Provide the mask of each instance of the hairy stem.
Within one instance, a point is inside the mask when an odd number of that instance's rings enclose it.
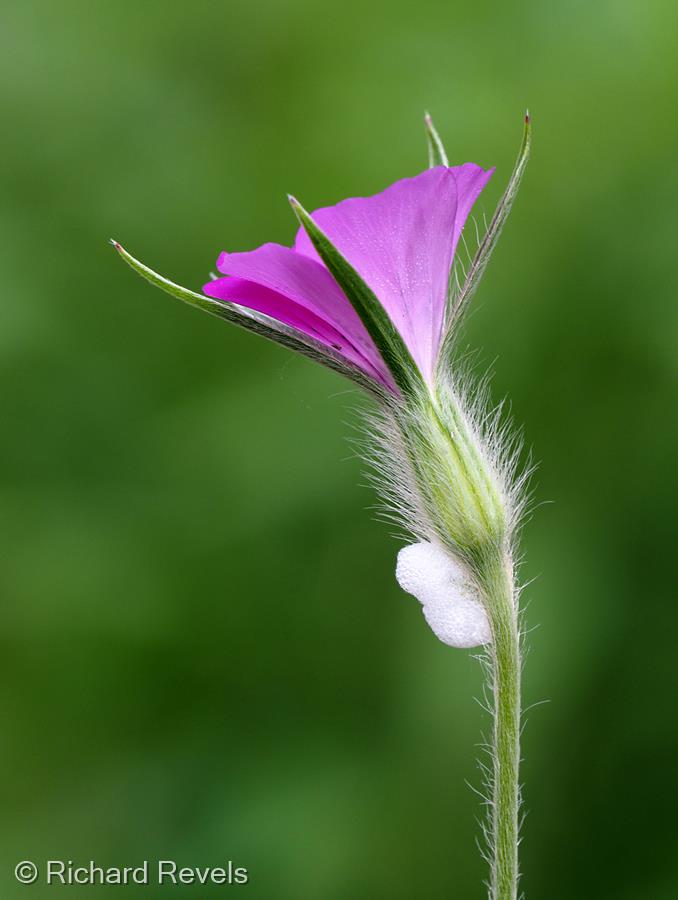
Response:
[[[491,652],[492,668],[492,686],[494,698],[494,725],[492,755],[493,764],[491,806],[491,865],[490,900],[516,900],[519,874],[518,855],[520,788],[519,780],[521,700],[520,693],[521,665],[519,628],[511,559],[505,556],[487,564],[485,584],[489,616],[493,633]]]

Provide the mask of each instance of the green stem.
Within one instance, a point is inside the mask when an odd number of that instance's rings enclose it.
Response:
[[[516,900],[519,874],[518,855],[520,787],[519,780],[521,700],[520,693],[521,667],[519,626],[515,598],[515,589],[510,559],[503,557],[488,564],[485,582],[489,616],[493,633],[492,654],[492,685],[494,697],[493,770],[491,805],[491,866],[490,900]]]

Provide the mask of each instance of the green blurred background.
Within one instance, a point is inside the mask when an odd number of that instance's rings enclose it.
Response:
[[[217,865],[231,859],[251,872],[248,887],[108,887],[100,892],[131,897],[217,897],[233,891],[264,900],[482,898],[485,868],[477,851],[476,745],[489,720],[476,703],[482,677],[473,656],[439,645],[425,626],[417,602],[398,590],[393,573],[398,541],[373,516],[374,497],[350,444],[361,400],[337,375],[170,300],[132,275],[106,243],[113,236],[151,265],[184,284],[201,286],[220,251],[291,239],[295,228],[284,194],[293,190],[309,208],[381,188],[426,166],[422,112],[430,109],[454,159],[499,167],[480,209],[490,213],[514,161],[526,104],[535,121],[533,162],[468,324],[466,340],[494,370],[494,398],[506,395],[541,468],[534,480],[538,506],[524,533],[530,651],[525,676],[525,703],[548,702],[529,713],[524,741],[527,812],[522,857],[526,897],[667,900],[678,895],[675,559],[677,324],[675,249],[678,230],[676,11],[670,2],[342,2],[191,3],[5,0],[0,31],[2,300],[0,311],[1,414],[0,893],[5,898],[53,896],[57,888],[17,886],[11,872],[19,859],[61,858],[123,866],[161,857],[187,865]]]

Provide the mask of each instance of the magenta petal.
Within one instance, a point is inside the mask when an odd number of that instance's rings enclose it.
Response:
[[[374,292],[403,338],[424,377],[430,382],[433,376],[446,310],[449,275],[457,242],[471,207],[491,174],[472,164],[453,168],[436,167],[414,177],[401,180],[379,194],[370,197],[349,199],[314,212],[313,218]],[[317,260],[317,255],[304,230],[299,229],[294,247],[298,253]]]
[[[326,268],[318,261],[297,253],[290,248],[270,242],[250,252],[238,253],[222,253],[216,264],[222,273],[253,282],[275,292],[307,310],[326,322],[375,368],[387,374],[387,368],[361,320],[344,294]]]
[[[290,248],[274,243],[268,243],[252,251],[236,253],[222,253],[218,258],[217,267],[221,273],[254,282],[285,296],[307,308],[345,333],[355,333],[362,341],[367,335],[365,329],[350,303],[327,270],[318,262],[296,253]]]
[[[453,249],[455,250],[462,231],[473,205],[495,171],[494,167],[489,170],[485,170],[473,163],[467,163],[450,170],[454,172],[457,183],[458,198],[453,240]]]

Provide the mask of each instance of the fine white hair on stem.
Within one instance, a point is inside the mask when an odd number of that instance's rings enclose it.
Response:
[[[522,466],[523,446],[521,433],[512,427],[508,403],[491,404],[488,374],[477,378],[470,355],[456,355],[454,372],[439,366],[434,388],[418,402],[401,403],[396,399],[365,415],[366,436],[361,447],[370,465],[370,480],[376,485],[381,501],[381,516],[399,525],[411,539],[443,548],[475,582],[489,621],[492,640],[483,642],[486,651],[479,654],[490,690],[485,691],[482,702],[490,712],[494,723],[493,742],[483,746],[490,758],[479,761],[483,780],[481,795],[489,815],[481,833],[491,867],[489,894],[492,900],[516,900],[518,876],[517,851],[520,829],[521,786],[519,782],[520,682],[524,637],[519,610],[520,588],[515,582],[516,537],[528,502],[527,481],[533,469],[530,459]],[[452,646],[473,646],[467,625],[459,626],[454,618],[427,619],[436,634]],[[427,598],[414,592],[423,603],[426,616]]]
[[[488,812],[487,818],[480,822],[482,842],[478,844],[481,854],[487,863],[496,864],[497,848],[495,844],[495,835],[492,827],[494,820],[496,788],[496,749],[494,743],[486,739],[483,734],[481,742],[477,745],[480,752],[488,762],[479,757],[476,762],[481,775],[481,786],[472,788],[484,799]],[[492,645],[484,645],[473,656],[479,663],[484,675],[482,691],[482,699],[475,699],[492,720],[496,721],[497,710],[496,703],[495,662]],[[519,667],[521,671],[527,654],[526,632],[522,626],[523,612],[518,611],[518,629],[520,652]],[[517,789],[517,810],[518,814],[517,841],[520,844],[522,827],[526,814],[523,805],[523,786],[518,782]],[[520,606],[520,596],[525,585],[514,583],[514,601],[518,610]],[[521,737],[525,724],[525,714],[538,703],[521,712],[519,733]],[[494,898],[492,882],[486,884],[490,897]],[[518,871],[517,879],[521,876]],[[493,690],[488,690],[489,685]]]

